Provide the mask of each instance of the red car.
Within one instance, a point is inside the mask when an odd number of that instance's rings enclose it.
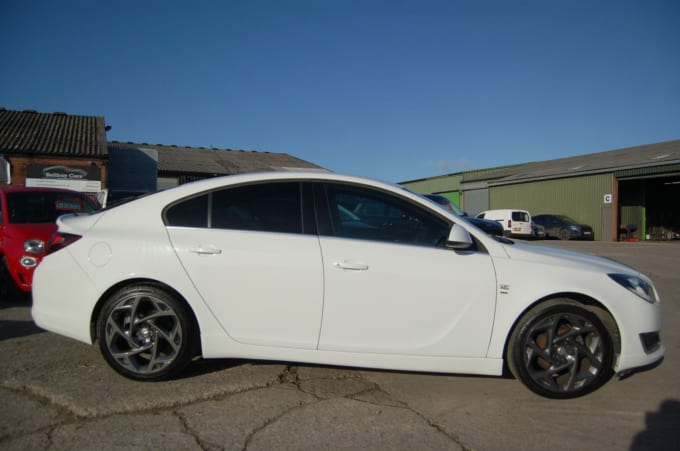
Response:
[[[0,188],[0,299],[12,299],[30,291],[34,269],[44,256],[45,245],[56,228],[55,222],[58,217],[68,213],[91,212],[99,209],[99,205],[83,193],[62,189],[38,188]]]

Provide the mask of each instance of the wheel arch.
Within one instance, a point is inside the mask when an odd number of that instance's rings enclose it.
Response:
[[[170,286],[157,280],[145,278],[134,278],[121,281],[107,289],[98,299],[92,311],[90,322],[90,335],[92,343],[96,343],[98,339],[97,332],[97,322],[101,312],[108,298],[114,293],[126,287],[136,285],[145,285],[154,287],[165,291],[177,298],[184,306],[190,314],[197,336],[195,341],[198,348],[196,351],[198,354],[202,354],[201,343],[201,335],[200,326],[195,312],[185,298],[177,290]]]
[[[516,317],[505,338],[503,353],[505,372],[508,372],[508,353],[510,341],[512,336],[521,319],[533,310],[539,307],[544,308],[562,303],[574,305],[586,309],[597,316],[609,332],[614,350],[614,357],[613,362],[615,365],[621,350],[621,338],[619,329],[615,319],[609,310],[601,303],[595,299],[582,293],[570,292],[561,292],[548,295],[540,299],[529,305]]]

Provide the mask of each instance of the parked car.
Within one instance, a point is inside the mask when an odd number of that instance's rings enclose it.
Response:
[[[534,222],[544,227],[546,238],[558,238],[562,240],[570,240],[574,239],[583,240],[594,240],[594,234],[591,226],[587,225],[581,224],[569,217],[564,215],[543,214],[532,217]]]
[[[7,298],[30,292],[33,273],[35,268],[44,256],[45,244],[56,229],[56,220],[59,215],[76,212],[91,212],[98,208],[97,203],[82,193],[61,189],[37,188],[0,188],[0,298]]]
[[[437,194],[424,194],[424,196],[439,205],[443,208],[451,212],[464,219],[468,222],[478,227],[487,233],[493,236],[504,236],[503,227],[498,222],[489,220],[475,218],[469,216],[456,205],[444,196]]]
[[[666,350],[660,339],[661,303],[650,278],[615,261],[559,249],[497,240],[457,216],[396,185],[328,172],[282,172],[232,175],[190,183],[85,216],[64,216],[34,277],[32,316],[39,327],[91,344],[97,343],[107,363],[128,378],[146,381],[174,377],[196,357],[267,359],[415,371],[501,375],[506,365],[533,392],[552,398],[571,398],[591,392],[615,375],[658,362]]]
[[[105,189],[97,193],[97,199],[102,208],[110,208],[131,201],[135,199],[149,194],[151,191],[141,190],[115,190]]]
[[[532,218],[528,211],[524,210],[499,209],[480,212],[476,217],[480,219],[485,219],[499,222],[503,226],[505,236],[515,237],[528,239],[534,237],[534,232],[532,228]]]
[[[534,222],[532,222],[532,229],[533,237],[536,239],[544,239],[546,236],[545,228],[541,225]]]

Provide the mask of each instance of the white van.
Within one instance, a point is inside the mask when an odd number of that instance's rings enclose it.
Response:
[[[494,220],[498,222],[503,226],[505,236],[514,236],[522,238],[529,238],[533,236],[531,215],[527,210],[505,209],[498,209],[496,210],[490,210],[479,213],[476,217],[481,219]]]

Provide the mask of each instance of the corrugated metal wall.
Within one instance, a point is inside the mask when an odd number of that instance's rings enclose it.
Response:
[[[490,209],[514,208],[527,210],[533,215],[544,214],[564,214],[571,217],[581,223],[592,225],[596,240],[602,239],[602,210],[613,205],[604,203],[604,195],[613,194],[613,174],[602,174],[552,180],[537,181],[511,185],[490,186]]]
[[[431,178],[405,182],[401,182],[400,184],[419,193],[425,194],[432,193],[449,193],[459,191],[462,177],[462,174],[451,174],[453,175],[440,176]]]
[[[489,189],[485,187],[485,188],[465,190],[464,195],[464,209],[470,216],[474,216],[483,211],[490,209],[489,204]]]

